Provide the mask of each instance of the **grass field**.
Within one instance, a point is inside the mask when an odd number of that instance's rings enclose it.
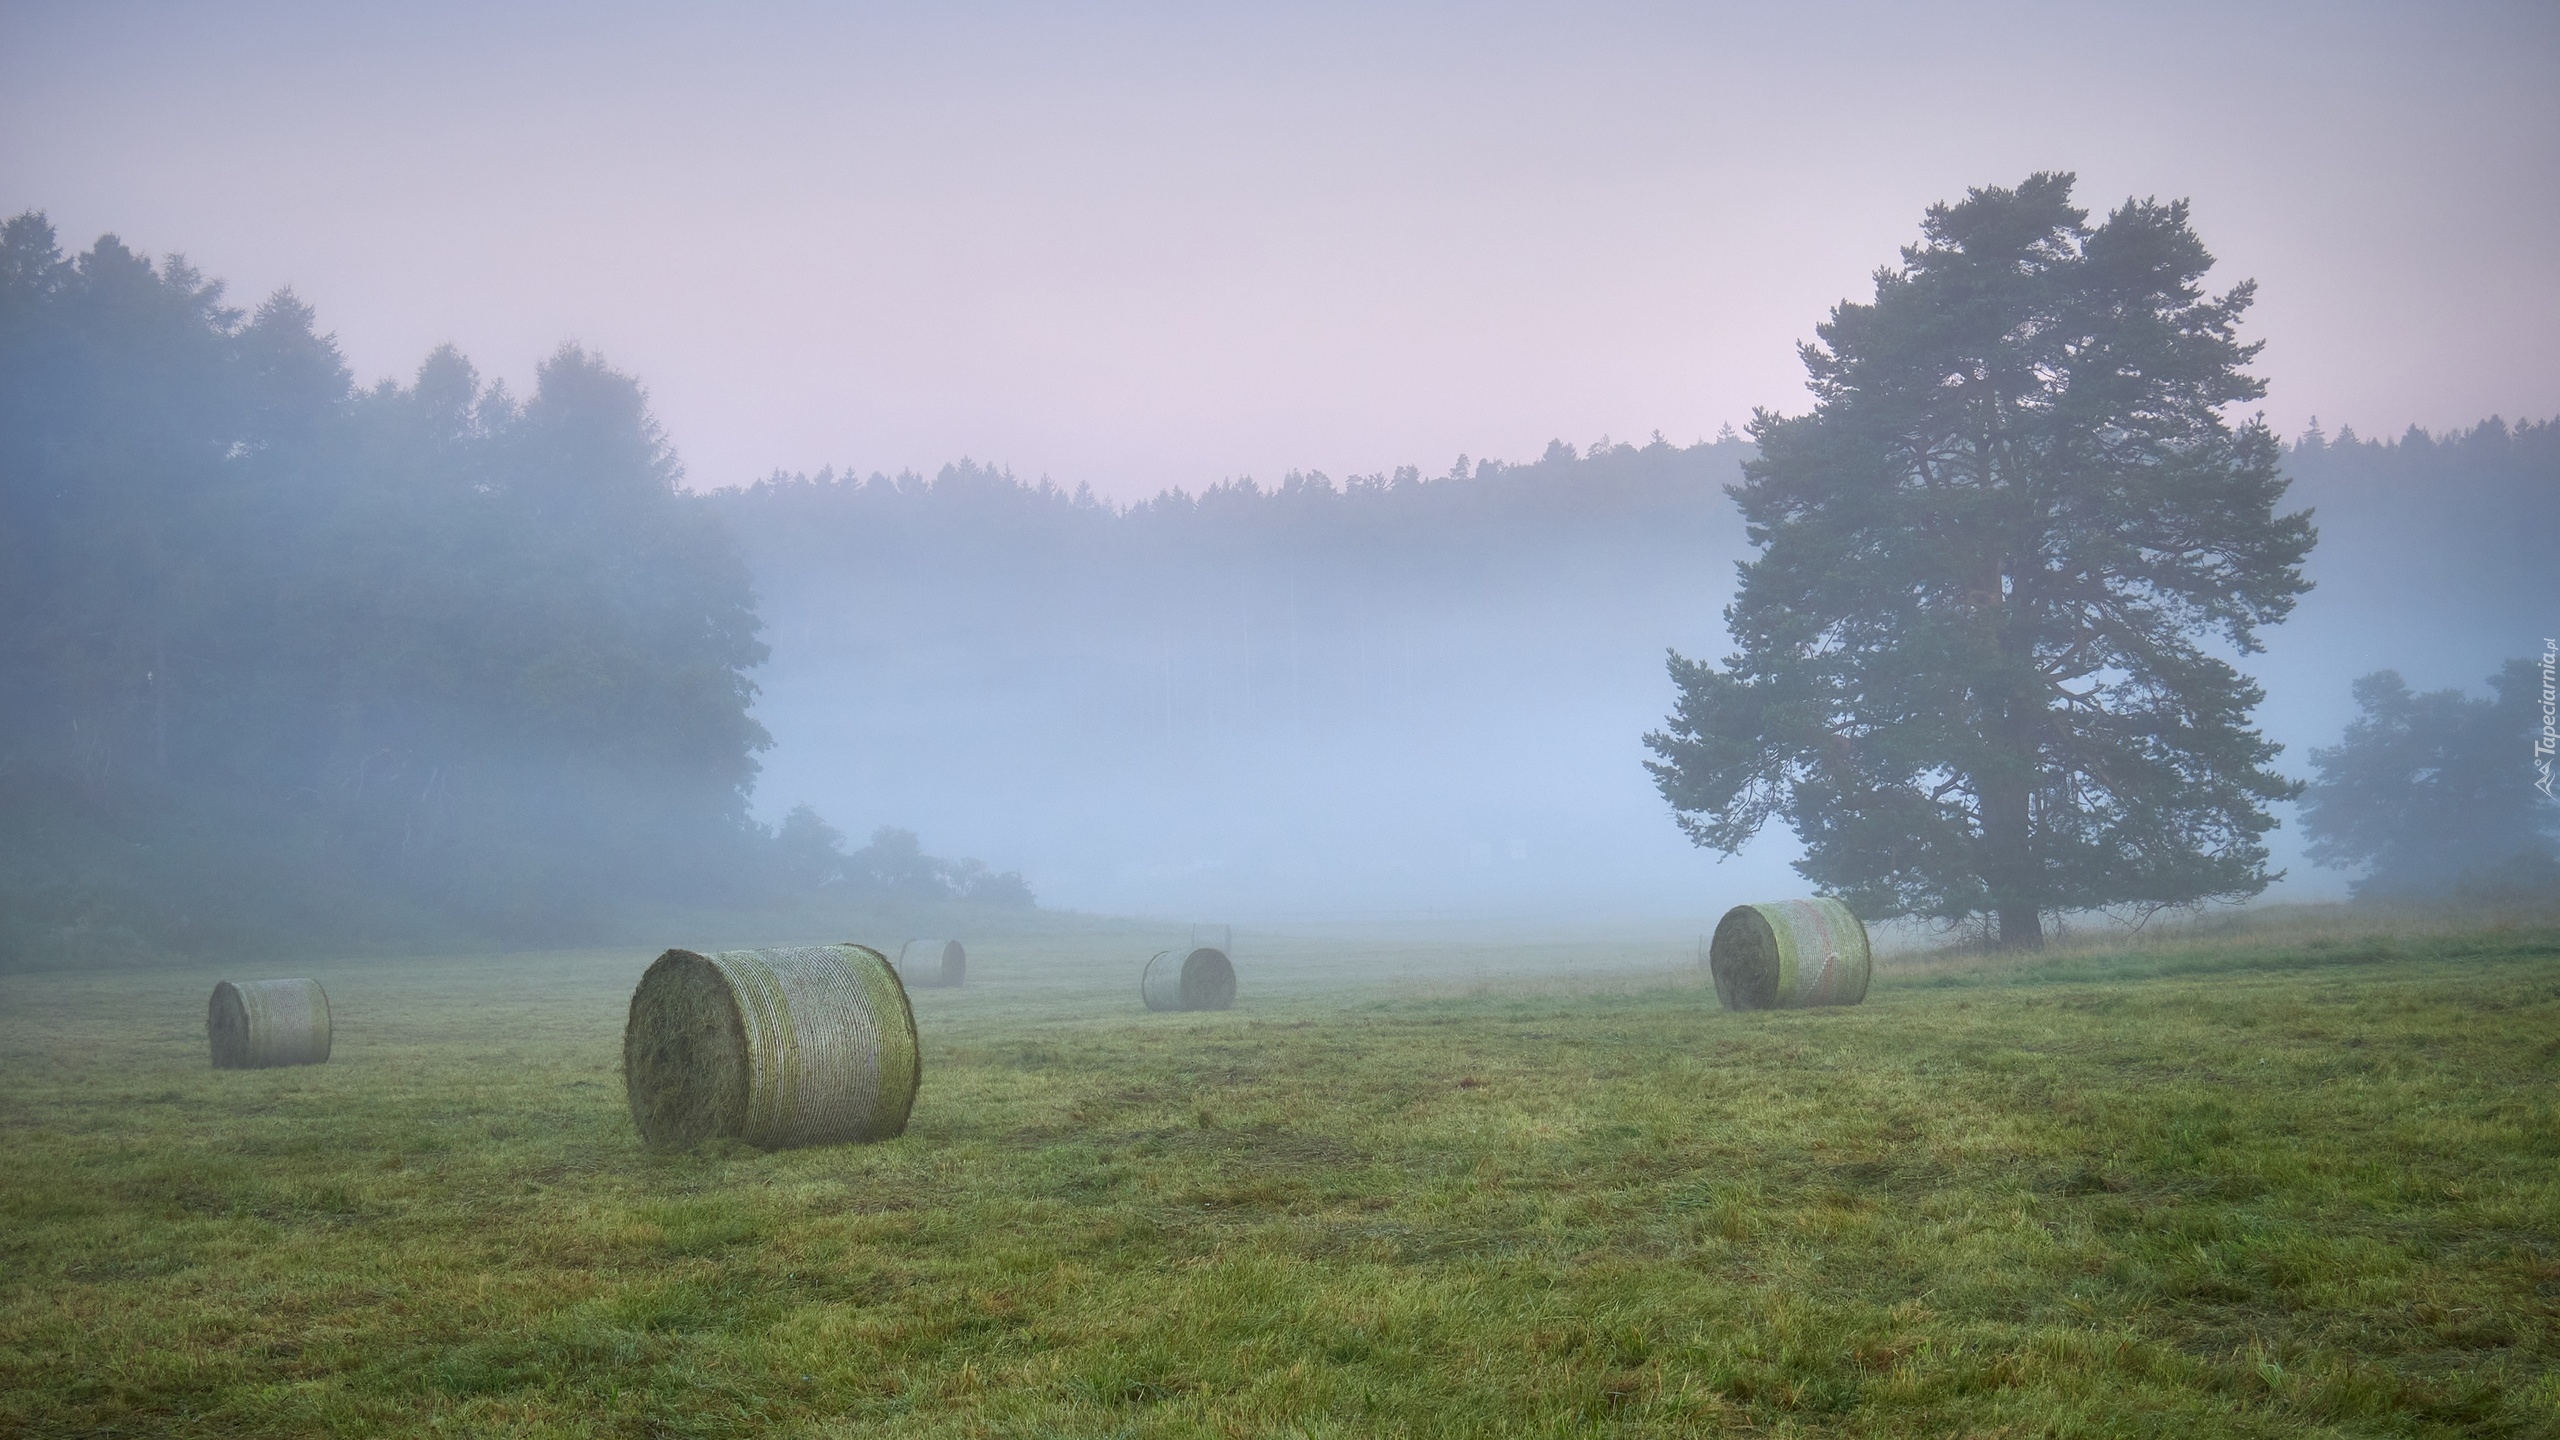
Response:
[[[907,1137],[873,1147],[649,1157],[636,1146],[617,1073],[622,1009],[647,954],[621,952],[313,965],[335,1002],[337,1054],[322,1068],[213,1073],[201,1026],[213,971],[0,977],[0,1433],[326,1435],[2560,1435],[2560,930],[2356,932],[2300,927],[2000,960],[1906,960],[1853,1011],[1724,1015],[1673,944],[1367,945],[1335,936],[1243,937],[1236,1011],[1150,1016],[1136,1007],[1137,966],[1166,937],[1091,928],[982,946],[964,991],[917,993],[927,1078]]]

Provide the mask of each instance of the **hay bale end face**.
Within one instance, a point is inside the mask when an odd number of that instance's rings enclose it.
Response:
[[[864,945],[843,945],[705,953],[671,948],[649,967],[633,994],[625,1039],[626,1091],[641,1139],[653,1150],[687,1150],[713,1138],[732,1138],[765,1149],[879,1140],[903,1133],[920,1081],[920,1049],[904,986],[883,954]]]
[[[1721,919],[1710,945],[1710,969],[1719,999],[1727,1010],[1745,1010],[1858,1004],[1866,995],[1872,972],[1871,948],[1863,924],[1838,900],[1820,897],[1734,907]]]
[[[954,939],[911,939],[902,943],[896,963],[902,982],[909,988],[958,988],[964,983],[968,955],[961,941]]]
[[[1150,960],[1142,976],[1142,996],[1149,1011],[1189,1011],[1222,1010],[1232,1007],[1236,989],[1235,972],[1226,954],[1219,949],[1205,946],[1160,952]]]
[[[315,979],[295,978],[217,983],[209,999],[207,1024],[213,1067],[220,1069],[264,1068],[325,1063],[331,1054],[332,1028],[327,996]]]

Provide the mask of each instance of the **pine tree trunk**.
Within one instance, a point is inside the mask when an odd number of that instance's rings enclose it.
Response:
[[[2039,909],[2032,904],[2020,905],[2002,905],[1998,912],[2000,930],[1999,947],[2004,950],[2038,950],[2043,942]]]
[[[2031,810],[2028,786],[2021,782],[2001,781],[1983,786],[1980,815],[1988,862],[1982,876],[1991,889],[2000,926],[1999,948],[2009,950],[2042,948],[2040,908],[2032,898],[2036,879],[2030,843]]]
[[[2043,890],[2032,843],[2033,815],[2032,794],[2038,759],[2033,730],[2041,711],[2041,698],[2022,689],[2001,696],[1990,736],[2015,764],[1987,777],[1980,790],[1980,821],[1988,859],[1983,872],[1999,922],[2001,950],[2037,950],[2043,943],[2038,897]],[[2011,679],[2033,671],[2034,658],[2024,614],[2026,577],[2013,587],[2007,578],[2022,571],[2004,559],[1984,580],[1990,601],[1985,613],[1994,620],[1993,640],[2002,653]],[[1982,454],[1989,457],[1999,449],[1995,424],[1981,436]]]

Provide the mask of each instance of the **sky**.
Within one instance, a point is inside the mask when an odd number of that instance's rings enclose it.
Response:
[[[1236,476],[1446,467],[1457,454],[1533,459],[1550,438],[1691,439],[1807,402],[1794,346],[1914,236],[1926,205],[2047,168],[2077,171],[2085,204],[2187,196],[2223,284],[2256,278],[2267,416],[2290,436],[2316,417],[2370,434],[2560,412],[2560,7],[2542,4],[1260,6],[19,4],[0,5],[0,209],[45,211],[75,249],[107,231],[150,253],[182,252],[245,303],[287,284],[317,308],[363,380],[403,376],[447,340],[521,390],[541,355],[575,340],[643,379],[696,487],[743,483],[776,469],[930,470],[964,455],[1125,499]]]

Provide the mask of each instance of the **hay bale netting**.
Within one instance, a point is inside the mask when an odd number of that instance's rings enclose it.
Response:
[[[1721,919],[1710,945],[1709,964],[1718,997],[1726,1009],[1743,1010],[1858,1004],[1865,997],[1873,965],[1868,937],[1862,923],[1839,901],[1825,897],[1736,906]]]
[[[1142,995],[1148,1009],[1157,1011],[1227,1010],[1233,1003],[1236,987],[1234,971],[1226,953],[1213,947],[1203,946],[1157,953],[1149,962],[1142,977]]]
[[[223,1069],[262,1068],[325,1063],[331,1054],[332,1020],[326,994],[316,979],[294,978],[250,981],[218,981],[208,1002],[207,1024],[213,1067]]]
[[[963,985],[967,960],[965,946],[957,939],[910,939],[902,944],[897,964],[902,981],[911,988],[955,988]]]
[[[625,1038],[626,1091],[641,1138],[652,1149],[685,1150],[717,1136],[768,1149],[885,1139],[903,1133],[920,1080],[920,1050],[905,989],[883,954],[864,945],[843,945],[704,953],[670,948],[645,972],[632,998]]]

